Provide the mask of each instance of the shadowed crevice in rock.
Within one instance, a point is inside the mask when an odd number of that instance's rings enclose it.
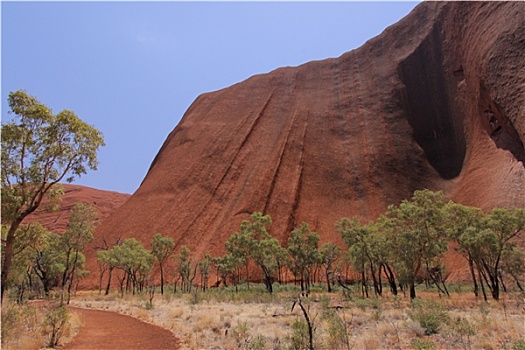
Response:
[[[482,112],[480,116],[481,122],[486,132],[498,148],[509,151],[514,157],[518,161],[525,167],[525,147],[516,129],[510,119],[504,114],[503,109],[496,104],[491,98],[484,84],[481,84],[480,89],[480,109]]]
[[[415,51],[399,64],[398,71],[405,88],[401,101],[408,120],[413,129],[416,142],[422,147],[430,163],[444,179],[451,179],[457,177],[461,172],[466,150],[466,146],[462,128],[462,116],[454,114],[450,103],[451,98],[447,93],[443,64],[442,39],[440,34],[441,26],[437,22],[431,31]],[[454,71],[455,79],[464,79],[463,68]]]

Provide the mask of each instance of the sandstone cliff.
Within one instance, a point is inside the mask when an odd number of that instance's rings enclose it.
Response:
[[[359,48],[334,59],[312,62],[296,67],[281,68],[266,74],[254,76],[236,85],[198,97],[162,146],[140,188],[97,229],[97,239],[119,236],[141,238],[147,245],[156,231],[172,237],[178,246],[186,245],[199,256],[224,253],[224,242],[252,212],[260,211],[272,216],[271,233],[284,243],[292,229],[304,221],[320,234],[323,242],[332,241],[342,244],[333,224],[342,217],[360,216],[365,219],[375,219],[390,204],[411,196],[415,189],[442,190],[455,201],[488,209],[495,206],[525,206],[525,61],[525,2],[427,2],[419,5],[405,18]]]
[[[62,233],[66,231],[69,221],[69,215],[71,210],[76,203],[85,203],[90,205],[97,209],[99,213],[99,222],[106,218],[125,202],[131,196],[128,194],[124,194],[116,192],[99,190],[83,186],[78,185],[62,184],[64,192],[58,205],[58,210],[54,211],[49,211],[45,202],[38,210],[29,216],[24,223],[35,221],[39,222],[50,231],[57,233]],[[94,254],[88,253],[90,256]]]

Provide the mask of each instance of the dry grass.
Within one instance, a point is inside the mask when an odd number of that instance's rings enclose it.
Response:
[[[521,301],[523,296],[519,294],[505,294],[500,302],[476,300],[470,293],[453,294],[448,298],[439,298],[437,294],[420,292],[418,296],[425,300],[431,300],[442,307],[447,317],[442,323],[437,334],[425,335],[425,329],[410,317],[411,305],[409,298],[395,298],[388,296],[378,299],[345,298],[336,292],[330,295],[320,293],[311,295],[305,303],[315,327],[314,339],[317,349],[409,349],[431,347],[438,349],[518,349],[525,336],[525,316]],[[248,296],[243,300],[241,295],[232,297],[233,301],[210,297],[211,293],[197,301],[193,295],[155,296],[153,308],[146,308],[146,297],[103,298],[95,294],[86,293],[71,301],[75,306],[117,311],[158,325],[171,331],[180,338],[182,349],[291,349],[292,326],[296,320],[303,320],[303,315],[298,307],[291,311],[292,294],[280,293],[275,297],[269,299],[265,296]]]
[[[20,306],[7,300],[2,303],[2,330],[1,349],[12,350],[32,350],[45,349],[49,339],[49,330],[44,324],[45,315],[48,309],[43,302],[30,303]],[[64,332],[60,340],[60,344],[66,343],[72,339],[77,333],[82,323],[80,318],[76,313],[71,312]]]

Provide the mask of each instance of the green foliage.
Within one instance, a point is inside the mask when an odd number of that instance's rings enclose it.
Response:
[[[34,247],[34,258],[32,268],[32,270],[42,282],[45,294],[48,296],[52,288],[58,286],[60,278],[66,269],[66,254],[62,251],[61,240],[61,236],[51,232],[41,232],[41,239],[42,245]]]
[[[318,246],[320,238],[316,232],[311,231],[308,224],[304,223],[299,227],[293,230],[288,240],[288,251],[291,259],[290,268],[295,277],[300,279],[302,289],[308,289],[310,284],[313,268],[321,262],[321,255],[318,249]]]
[[[513,348],[511,349],[516,350],[525,350],[525,340],[521,339],[514,341]]]
[[[20,308],[16,307],[13,305],[2,306],[2,315],[1,339],[4,340],[6,339],[15,332],[18,322],[21,316],[20,313]]]
[[[309,349],[309,332],[307,322],[301,319],[296,319],[291,326],[291,332],[287,338],[287,349],[294,350],[300,350]]]
[[[465,343],[470,349],[470,337],[476,334],[476,328],[467,318],[461,317],[456,317],[451,323],[450,321],[450,326],[454,333],[458,335],[461,343]]]
[[[326,346],[331,349],[351,349],[350,342],[351,332],[348,321],[346,317],[344,309],[338,311],[334,308],[324,308],[323,319],[327,323],[327,327],[326,334],[327,332]]]
[[[412,310],[408,312],[409,317],[414,321],[418,322],[425,330],[426,335],[438,334],[443,325],[449,321],[449,317],[445,307],[441,304],[431,300],[414,299],[412,302]]]
[[[472,213],[477,213],[476,209],[465,208],[459,205],[453,205],[456,215],[452,218],[463,218],[464,222],[458,219],[458,224],[454,225],[455,229],[451,231],[459,244],[459,250],[468,260],[471,265],[476,267],[478,271],[486,281],[494,299],[499,300],[500,281],[502,281],[500,273],[503,266],[515,279],[519,284],[519,276],[523,274],[523,254],[516,248],[516,241],[522,236],[525,225],[525,210],[521,208],[510,209],[494,208],[488,215],[466,215],[460,216],[456,213],[460,211]],[[476,284],[473,268],[471,266],[474,283]],[[468,220],[469,225],[465,224]]]
[[[84,268],[85,262],[85,258],[82,252],[85,248],[87,244],[93,240],[92,230],[94,230],[96,221],[98,218],[98,211],[93,207],[85,203],[76,203],[71,211],[67,231],[60,237],[60,249],[64,254],[65,261],[64,266],[64,271],[62,277],[62,298],[66,285],[68,292],[68,304],[70,297],[72,284],[74,280],[86,276],[86,271]]]
[[[141,242],[134,238],[128,238],[120,244],[115,246],[106,253],[101,254],[102,258],[106,258],[109,262],[125,272],[132,284],[132,290],[140,292],[144,289],[147,278],[152,268],[155,257],[143,246]]]
[[[27,296],[26,290],[29,286],[29,281],[35,257],[35,248],[45,246],[49,233],[40,223],[34,222],[20,226],[16,233],[17,239],[14,245],[13,256],[10,274],[7,282],[9,286],[16,287],[17,293],[16,299],[18,303],[22,303]],[[2,224],[2,240],[5,240],[9,227]],[[4,254],[4,245],[2,245],[2,254]]]
[[[448,239],[445,228],[444,196],[442,192],[434,192],[427,190],[421,191],[415,191],[411,200],[404,200],[397,206],[389,206],[387,212],[378,220],[385,232],[389,247],[392,264],[395,268],[401,283],[409,285],[411,298],[415,298],[415,278],[423,266],[434,266],[439,265],[439,259],[448,248]]]
[[[9,276],[18,229],[25,218],[40,206],[45,196],[52,205],[56,203],[62,192],[61,187],[56,185],[63,180],[69,182],[86,173],[88,169],[97,170],[97,150],[105,144],[102,135],[98,130],[81,120],[71,111],[65,110],[54,116],[50,109],[24,91],[20,90],[9,94],[8,103],[14,118],[1,126],[1,179],[2,183],[1,200],[1,218],[3,223],[9,224],[10,227],[6,235],[2,265],[1,285],[3,298]]]
[[[335,276],[334,265],[337,260],[341,254],[341,249],[332,242],[328,242],[323,245],[319,250],[320,256],[320,260],[325,270],[325,276],[327,284],[328,292],[332,292],[333,285],[335,284]]]
[[[266,349],[266,339],[265,337],[261,335],[257,335],[252,339],[250,341],[247,345],[247,349],[250,350],[262,350]]]
[[[208,287],[208,283],[210,271],[210,266],[212,262],[212,259],[207,253],[204,258],[197,263],[198,268],[199,270],[199,274],[201,278],[201,286],[204,292]]]
[[[412,345],[414,348],[414,350],[437,350],[437,348],[433,341],[429,339],[428,340],[420,339],[417,338],[412,340]]]
[[[182,246],[179,253],[174,256],[177,263],[177,272],[181,280],[181,284],[183,292],[191,292],[193,281],[196,275],[197,266],[192,264],[192,262],[190,258],[191,252],[187,246]]]
[[[58,345],[61,337],[62,337],[67,326],[67,322],[69,318],[69,314],[65,305],[61,303],[54,305],[50,305],[46,313],[44,323],[45,327],[44,332],[48,335],[49,339],[48,346],[54,348]]]
[[[25,336],[29,333],[33,340],[32,344],[34,344],[36,348],[40,348],[43,344],[44,340],[40,338],[41,322],[39,315],[41,308],[25,305],[15,304],[7,300],[2,304],[1,313],[1,348],[4,349],[17,348],[16,344]]]
[[[263,274],[266,287],[268,292],[272,293],[273,289],[273,277],[279,266],[278,262],[282,254],[282,248],[277,240],[268,233],[267,229],[271,222],[270,216],[257,212],[252,214],[248,220],[243,220],[241,224],[240,231],[233,233],[225,244],[226,249],[230,252],[220,260],[216,260],[216,268],[222,268],[227,267],[231,269],[230,275],[235,270],[246,264],[250,258],[261,270]]]
[[[161,294],[164,294],[164,265],[163,267],[164,262],[173,252],[175,245],[173,239],[169,237],[163,237],[161,233],[156,233],[153,237],[151,243],[152,253],[158,261],[160,269],[161,276]]]

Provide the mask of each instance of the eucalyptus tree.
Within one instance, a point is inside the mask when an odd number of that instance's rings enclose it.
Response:
[[[190,257],[191,253],[190,249],[186,246],[181,246],[179,253],[174,256],[174,257],[177,262],[177,272],[181,280],[181,288],[183,292],[191,292],[192,285],[196,275],[197,268],[197,264],[193,265]]]
[[[499,300],[500,294],[500,284],[503,284],[503,271],[500,267],[505,266],[505,260],[507,257],[510,264],[515,259],[520,257],[519,253],[515,253],[517,246],[517,241],[522,238],[525,227],[525,209],[521,208],[510,209],[494,208],[491,212],[483,217],[481,221],[480,230],[471,229],[467,229],[458,239],[459,244],[469,250],[473,255],[473,259],[480,274],[484,281],[490,289],[493,299]]]
[[[454,249],[463,256],[467,261],[474,288],[474,293],[476,297],[479,295],[479,288],[478,281],[483,287],[483,282],[480,277],[479,282],[476,277],[475,264],[474,258],[476,253],[474,250],[476,247],[468,243],[467,237],[471,234],[476,235],[481,229],[481,224],[484,213],[480,208],[472,207],[452,202],[448,202],[445,208],[446,222],[445,226],[448,231],[451,240],[458,243]]]
[[[60,244],[60,248],[65,256],[64,268],[61,285],[62,289],[61,297],[63,298],[66,285],[67,287],[67,303],[69,303],[73,281],[77,272],[77,268],[84,266],[85,258],[83,252],[87,244],[93,240],[93,231],[98,217],[98,213],[97,209],[90,205],[85,203],[77,203],[72,208],[69,219],[68,227],[65,233],[61,235]]]
[[[387,237],[394,266],[402,283],[409,286],[411,300],[416,297],[415,285],[416,279],[423,266],[435,266],[448,248],[448,239],[445,226],[445,214],[444,210],[445,200],[442,192],[433,192],[429,190],[414,191],[413,197],[409,200],[403,200],[398,206],[390,205],[382,219],[383,223],[382,228],[386,230]]]
[[[350,252],[351,264],[355,271],[361,275],[361,281],[364,295],[368,296],[367,279],[367,271],[370,271],[370,276],[372,277],[375,293],[381,296],[382,290],[379,277],[377,276],[381,274],[381,269],[373,249],[373,245],[371,241],[374,228],[373,223],[362,225],[357,217],[352,218],[354,219],[343,218],[336,223],[337,231],[342,237]]]
[[[60,235],[47,231],[42,233],[41,244],[33,246],[34,254],[32,270],[40,280],[44,289],[45,297],[49,296],[52,288],[56,287],[60,284],[60,280],[65,268],[65,259],[66,257],[60,246]]]
[[[249,261],[254,244],[253,236],[248,230],[242,230],[239,232],[233,232],[225,243],[226,250],[231,254],[231,258],[227,258],[233,263],[229,265],[234,269],[232,273],[236,275],[234,285],[241,281],[241,268],[245,266],[246,274],[246,280],[249,287]]]
[[[210,266],[212,262],[212,258],[210,255],[206,254],[204,258],[202,259],[197,263],[201,280],[201,285],[203,292],[204,290],[205,292],[208,287],[209,278],[210,270]]]
[[[501,264],[501,269],[505,274],[509,274],[514,280],[517,286],[521,292],[524,292],[524,288],[521,281],[525,275],[525,254],[522,250],[516,249],[506,249],[502,255]]]
[[[100,264],[105,265],[108,271],[108,277],[105,289],[105,295],[109,294],[113,274],[113,270],[118,267],[118,260],[112,248],[108,248],[103,250],[96,251],[97,260]],[[101,289],[102,283],[102,275],[101,273],[99,284],[99,289]]]
[[[32,222],[28,224],[20,226],[17,233],[18,238],[15,243],[11,270],[8,281],[9,286],[16,287],[16,300],[19,304],[23,302],[25,298],[25,292],[29,289],[35,291],[37,287],[34,280],[35,276],[32,270],[35,256],[35,247],[40,247],[46,244],[47,236],[49,233],[39,222]],[[9,227],[2,224],[2,239],[4,239]],[[2,246],[2,254],[4,254]]]
[[[328,242],[321,246],[320,250],[321,264],[324,266],[328,292],[332,292],[332,286],[331,281],[334,277],[333,265],[339,257],[341,253],[341,249],[338,246],[331,242]]]
[[[231,253],[227,253],[222,256],[218,257],[212,257],[210,261],[214,266],[216,270],[217,280],[216,286],[219,286],[221,282],[222,282],[226,288],[228,285],[228,277],[234,276],[234,272],[240,265],[240,260]],[[233,282],[237,291],[237,281],[236,277],[233,277]]]
[[[288,250],[290,257],[290,264],[291,270],[295,277],[299,278],[302,291],[308,290],[310,286],[312,275],[312,271],[321,261],[321,256],[318,247],[320,239],[319,235],[310,229],[308,223],[302,223],[301,226],[293,230],[288,240]]]
[[[175,245],[173,239],[169,237],[165,237],[160,233],[156,233],[153,237],[151,243],[152,253],[156,258],[159,263],[160,271],[161,294],[163,294],[164,288],[163,289],[164,283],[164,274],[163,265],[165,261],[173,252]]]
[[[62,181],[72,182],[75,178],[87,173],[87,169],[96,170],[98,162],[97,157],[98,149],[105,144],[101,132],[83,121],[72,111],[64,110],[56,115],[47,107],[34,97],[29,95],[24,90],[9,93],[8,101],[10,112],[13,116],[12,120],[1,125],[1,179],[2,183],[1,196],[1,219],[9,228],[3,241],[4,251],[2,255],[1,288],[2,301],[6,289],[17,237],[17,231],[23,221],[38,208],[46,196],[52,204],[61,194],[61,188],[57,185]]]
[[[128,282],[127,288],[131,287],[133,293],[142,291],[145,285],[146,280],[152,268],[155,257],[143,246],[141,242],[134,238],[129,238],[124,240],[121,244],[114,246],[110,251],[116,267],[124,271]]]
[[[270,235],[268,228],[272,223],[270,215],[264,215],[260,212],[256,212],[251,215],[249,219],[242,222],[240,232],[249,236],[251,243],[250,257],[254,262],[262,271],[266,288],[269,293],[273,293],[273,276],[278,268],[277,260],[281,253],[281,246],[278,240]]]

